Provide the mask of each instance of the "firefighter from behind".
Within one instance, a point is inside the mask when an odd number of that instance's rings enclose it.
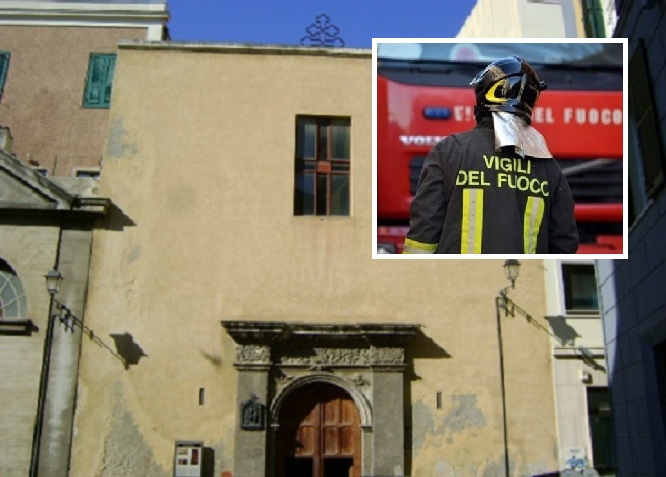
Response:
[[[511,56],[492,62],[471,81],[476,95],[475,115],[477,124],[472,130],[448,136],[432,148],[423,165],[416,193],[410,207],[410,228],[405,240],[403,253],[493,254],[568,254],[577,252],[578,234],[574,216],[574,204],[570,188],[558,164],[553,158],[542,135],[531,126],[532,111],[540,94],[546,87],[529,64],[519,57]]]

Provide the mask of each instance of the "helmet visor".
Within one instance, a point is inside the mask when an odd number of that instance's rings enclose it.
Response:
[[[500,104],[505,102],[510,99],[521,100],[527,82],[525,74],[520,76],[514,76],[502,79],[494,83],[488,90],[485,95],[485,100],[491,103]]]

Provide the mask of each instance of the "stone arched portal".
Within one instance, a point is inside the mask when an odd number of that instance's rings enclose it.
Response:
[[[358,439],[349,441],[358,446],[358,457],[353,457],[350,465],[348,452],[329,464],[330,473],[358,468],[358,475],[402,475],[404,467],[404,398],[405,344],[418,330],[418,325],[373,324],[355,325],[332,325],[274,322],[223,321],[222,325],[238,345],[235,366],[238,372],[236,404],[238,410],[249,404],[267,415],[257,421],[266,423],[264,427],[244,422],[241,414],[235,432],[234,475],[258,477],[283,477],[285,472],[274,467],[278,459],[285,465],[308,465],[297,461],[284,464],[289,455],[282,446],[281,418],[295,420],[294,416],[288,418],[290,396],[307,396],[317,385],[328,390],[340,411],[354,408],[358,418]],[[312,412],[325,412],[320,403],[311,395]],[[326,449],[319,450],[312,447],[312,453],[320,452],[319,459],[325,459]],[[325,468],[326,462],[321,462],[319,467],[313,467],[313,472]],[[339,422],[336,433],[345,427],[345,422]]]
[[[354,381],[330,373],[318,372],[313,372],[301,378],[290,380],[289,384],[281,388],[271,401],[270,412],[271,419],[270,423],[273,428],[279,427],[279,416],[284,402],[288,399],[302,387],[319,384],[330,384],[342,388],[350,397],[354,402],[359,414],[361,428],[372,428],[372,412],[370,404],[363,393],[358,389],[359,377]]]
[[[352,397],[343,388],[324,382],[315,382],[299,387],[289,394],[283,402],[278,413],[274,444],[275,452],[274,467],[276,477],[361,477],[361,437],[360,416]]]

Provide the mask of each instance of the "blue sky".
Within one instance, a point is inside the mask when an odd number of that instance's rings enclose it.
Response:
[[[368,48],[372,47],[372,38],[415,37],[450,38],[456,35],[477,0],[218,0],[168,0],[171,17],[169,25],[173,41],[231,42],[238,43],[299,44],[302,38],[307,36],[306,28],[315,22],[315,18],[322,13],[330,17],[330,22],[339,29],[337,37],[343,39],[345,47]]]

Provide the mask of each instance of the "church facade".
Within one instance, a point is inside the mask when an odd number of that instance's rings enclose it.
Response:
[[[109,347],[83,341],[70,475],[218,475],[242,477],[317,476],[503,475],[544,475],[559,468],[551,337],[510,309],[498,306],[497,293],[508,285],[501,260],[372,260],[372,67],[370,51],[266,46],[125,42],[120,45],[99,193],[113,204],[94,236],[85,323]],[[547,327],[546,285],[542,262],[525,260],[510,298]]]

